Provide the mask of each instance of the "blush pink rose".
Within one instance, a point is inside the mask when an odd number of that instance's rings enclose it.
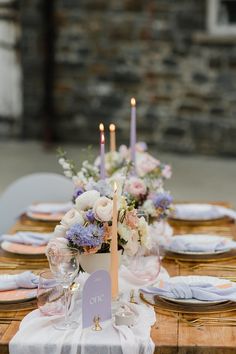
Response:
[[[66,254],[68,249],[68,241],[66,238],[62,237],[56,237],[48,243],[46,250],[46,255],[48,259],[50,266],[52,266],[58,264],[63,257],[63,254]]]
[[[162,171],[162,173],[163,177],[167,179],[171,178],[172,174],[172,170],[170,165],[165,165],[165,166]]]
[[[134,229],[138,227],[139,220],[137,216],[137,211],[135,210],[131,210],[133,211],[126,212],[125,219],[127,226],[131,228],[132,229]]]
[[[113,207],[113,203],[112,200],[106,197],[100,197],[100,198],[96,200],[93,207],[93,211],[96,219],[102,222],[107,222],[111,220],[112,218]]]
[[[147,174],[151,172],[159,166],[160,166],[160,161],[156,159],[147,153],[141,153],[143,154],[138,154],[136,164],[136,168],[137,172],[140,177],[144,177]]]
[[[145,195],[147,191],[147,189],[145,183],[139,178],[135,177],[131,177],[125,184],[124,190],[128,193],[135,197],[139,197]]]
[[[129,158],[130,152],[129,154],[129,150],[126,145],[121,145],[119,148],[119,152],[122,158],[126,159]]]

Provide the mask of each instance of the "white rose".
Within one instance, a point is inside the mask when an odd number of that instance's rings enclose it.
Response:
[[[111,220],[112,218],[113,207],[113,203],[112,200],[106,197],[100,197],[100,198],[96,200],[93,207],[93,211],[96,219],[103,222],[107,222]]]
[[[54,236],[58,238],[61,237],[65,237],[66,235],[66,231],[69,229],[63,225],[59,224],[58,226],[57,224],[54,230]]]
[[[77,198],[75,202],[76,203],[76,207],[78,211],[91,209],[98,198],[100,198],[100,194],[99,192],[94,190],[90,190],[85,192],[79,196]]]
[[[142,208],[146,213],[152,217],[156,217],[157,216],[156,209],[152,201],[152,200],[149,199],[145,201],[142,207]]]
[[[84,222],[84,220],[81,214],[74,208],[73,208],[67,212],[63,217],[61,221],[61,225],[68,229],[72,226],[77,223],[82,225]]]
[[[127,242],[123,245],[125,252],[128,256],[132,256],[136,254],[139,248],[139,236],[137,230],[130,230],[126,225],[119,222],[118,225],[118,233],[123,240]]]
[[[144,217],[141,217],[140,219],[139,217],[138,228],[140,234],[141,240],[140,238],[141,245],[146,247],[147,249],[151,249],[152,245],[151,238],[148,231],[148,225]]]

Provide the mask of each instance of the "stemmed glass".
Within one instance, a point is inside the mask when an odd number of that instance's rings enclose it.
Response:
[[[149,253],[143,254],[139,252],[134,256],[130,257],[126,257],[126,265],[129,271],[130,271],[134,278],[134,282],[138,285],[145,285],[154,283],[158,276],[160,272],[161,265],[158,246],[152,249]]]
[[[64,292],[62,287],[55,278],[50,270],[45,270],[40,273],[37,294],[37,301],[38,307],[41,313],[47,316],[59,315],[63,315],[65,311],[64,304]]]
[[[69,329],[77,327],[77,323],[69,321],[69,310],[71,293],[70,288],[74,280],[78,273],[79,269],[78,250],[71,248],[61,248],[54,252],[49,250],[47,254],[50,266],[51,271],[56,279],[62,286],[64,290],[65,306],[65,312],[63,321],[56,324],[55,323],[55,327],[62,330]]]

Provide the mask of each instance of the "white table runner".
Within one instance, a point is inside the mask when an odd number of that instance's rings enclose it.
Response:
[[[113,320],[106,321],[101,324],[103,329],[101,332],[96,332],[89,328],[82,330],[81,323],[82,323],[81,300],[76,302],[76,310],[73,315],[79,324],[77,330],[72,330],[62,331],[54,329],[53,322],[57,320],[59,316],[49,316],[51,317],[42,316],[39,310],[35,310],[26,316],[21,323],[19,330],[10,342],[9,347],[10,354],[91,354],[152,354],[154,351],[154,344],[150,337],[151,326],[156,322],[156,316],[153,308],[139,302],[139,304],[131,304],[126,301],[129,296],[129,290],[133,288],[138,288],[136,284],[127,283],[127,279],[120,282],[121,290],[123,293],[122,302],[127,302],[134,312],[138,313],[137,322],[132,328],[125,326],[115,326]],[[168,273],[162,268],[160,274],[157,279],[169,279]]]

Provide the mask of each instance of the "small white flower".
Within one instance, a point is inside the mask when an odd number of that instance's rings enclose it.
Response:
[[[151,249],[152,244],[151,239],[151,238],[148,231],[149,231],[147,222],[146,221],[144,217],[140,217],[142,218],[139,218],[138,228],[139,232],[141,245],[146,247],[147,249]]]
[[[118,233],[123,240],[127,242],[123,245],[125,252],[128,256],[132,256],[136,254],[139,248],[139,239],[138,230],[131,230],[123,223],[118,222]]]
[[[68,170],[66,169],[70,169],[70,164],[69,163],[65,161],[62,165],[63,169]]]
[[[146,214],[151,215],[149,216],[154,217],[158,216],[156,214],[156,209],[154,205],[152,200],[149,199],[145,201],[142,207],[142,208]]]
[[[64,158],[60,158],[58,161],[58,162],[62,167],[64,165],[65,161],[65,159]]]
[[[72,172],[69,170],[65,170],[64,173],[65,176],[69,178],[73,177],[72,176]]]

